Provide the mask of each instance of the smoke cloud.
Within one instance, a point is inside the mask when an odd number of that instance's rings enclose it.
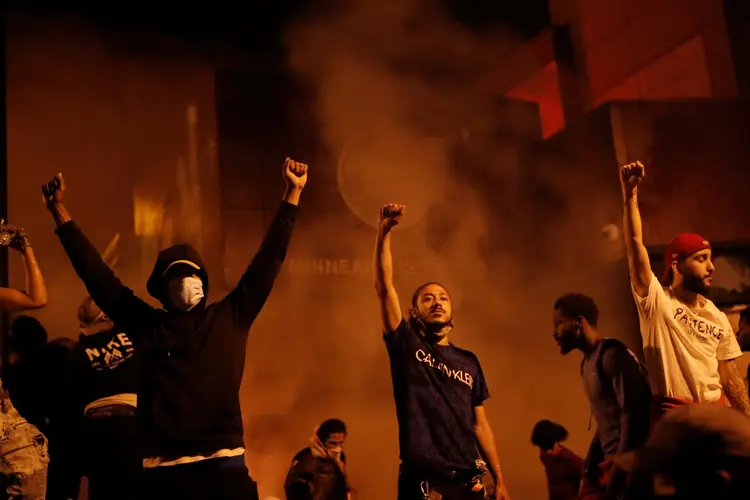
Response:
[[[125,45],[73,17],[43,21],[17,12],[8,21],[8,88],[9,220],[27,230],[49,288],[49,306],[35,314],[45,325],[52,339],[59,336],[77,338],[76,309],[86,294],[53,231],[55,225],[41,202],[40,185],[60,171],[64,174],[68,188],[68,204],[72,214],[92,242],[102,250],[118,231],[122,235],[121,277],[138,291],[145,289],[145,273],[152,266],[157,246],[141,261],[141,245],[134,236],[134,188],[156,200],[167,200],[177,196],[176,167],[179,156],[187,157],[188,141],[186,114],[189,105],[196,104],[201,124],[201,149],[206,151],[208,139],[214,134],[213,84],[211,68],[197,60],[164,53],[157,45],[145,55],[127,52]],[[24,274],[18,256],[11,254],[11,285],[24,288]]]
[[[286,34],[290,69],[317,90],[316,112],[323,141],[336,158],[295,158],[311,164],[310,183],[338,185],[342,199],[339,211],[316,217],[315,207],[305,204],[291,253],[281,278],[250,336],[242,398],[250,470],[264,496],[281,496],[284,476],[294,453],[306,446],[315,426],[327,417],[343,418],[351,430],[347,451],[352,482],[361,500],[395,498],[398,463],[397,427],[389,370],[369,267],[377,209],[387,201],[407,204],[407,215],[394,236],[397,286],[404,309],[415,287],[425,281],[440,281],[452,292],[457,328],[450,334],[454,343],[479,355],[492,397],[486,405],[513,498],[542,498],[546,492],[543,469],[529,439],[534,422],[545,417],[559,422],[570,430],[570,447],[582,455],[591,436],[587,429],[589,410],[580,386],[578,356],[560,357],[551,338],[552,301],[571,290],[590,294],[600,302],[603,332],[621,337],[622,313],[603,277],[618,273],[606,267],[617,260],[620,245],[601,237],[601,228],[613,221],[611,207],[598,210],[605,196],[569,196],[587,189],[587,180],[552,171],[529,177],[517,140],[533,135],[534,125],[524,107],[500,107],[495,97],[476,90],[476,82],[518,42],[509,30],[479,37],[452,21],[434,0],[402,0],[380,3],[357,0],[306,13]],[[50,289],[50,306],[37,314],[53,336],[77,336],[76,308],[86,294],[52,232],[52,223],[40,203],[39,184],[61,170],[69,185],[71,211],[97,247],[103,248],[116,232],[123,234],[122,279],[145,297],[143,286],[154,257],[141,260],[141,248],[132,236],[133,188],[168,198],[173,191],[177,159],[187,151],[186,106],[197,103],[201,123],[213,113],[211,67],[179,56],[127,56],[79,21],[45,23],[14,19],[9,36],[9,105],[10,221],[28,229]],[[19,261],[12,261],[12,285],[24,286]],[[210,122],[200,135],[206,140],[212,133]]]

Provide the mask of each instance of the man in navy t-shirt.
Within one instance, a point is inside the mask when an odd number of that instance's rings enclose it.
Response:
[[[392,228],[398,223],[404,211],[404,206],[389,204],[381,209],[374,263],[376,289],[380,300],[385,341],[389,355],[398,422],[401,464],[397,500],[419,500],[438,498],[445,500],[484,499],[481,463],[483,457],[494,480],[498,499],[510,500],[503,480],[493,435],[483,405],[489,394],[479,361],[471,352],[456,347],[448,341],[448,334],[453,327],[451,299],[446,289],[438,283],[428,283],[421,286],[413,294],[409,319],[404,319],[393,283],[390,241]]]

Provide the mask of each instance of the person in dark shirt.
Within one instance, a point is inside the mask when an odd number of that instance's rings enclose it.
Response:
[[[350,496],[346,470],[346,459],[344,448],[347,432],[345,423],[337,419],[330,419],[325,421],[316,429],[312,439],[312,445],[300,451],[293,459],[285,481],[285,487],[286,500],[348,500]]]
[[[611,467],[614,455],[640,448],[647,438],[649,429],[651,394],[644,368],[635,355],[621,342],[615,339],[603,337],[597,330],[599,311],[592,298],[581,294],[568,294],[558,299],[554,306],[554,337],[563,355],[577,349],[583,353],[581,372],[584,388],[597,429],[586,457],[582,498],[593,500],[601,498],[622,498],[627,478],[621,471]]]
[[[398,423],[401,464],[398,491],[398,500],[422,500],[433,492],[442,496],[443,500],[484,499],[484,489],[481,483],[480,449],[495,483],[497,499],[508,499],[493,435],[483,404],[489,394],[479,361],[473,353],[459,348],[449,342],[448,334],[454,326],[451,300],[448,291],[438,283],[428,283],[419,287],[413,294],[409,319],[404,319],[393,281],[391,246],[391,230],[398,223],[404,212],[404,206],[389,204],[381,209],[374,258],[375,286],[380,303],[384,332],[383,336],[389,356]]]
[[[3,367],[4,385],[7,389],[11,400],[21,415],[38,429],[48,439],[49,464],[47,474],[47,485],[46,496],[47,500],[66,500],[72,497],[77,497],[78,485],[75,480],[75,468],[66,443],[66,435],[69,430],[64,405],[64,379],[71,350],[61,338],[49,342],[46,328],[35,318],[24,315],[20,315],[15,318],[10,329],[11,364]],[[69,339],[64,339],[70,342],[76,343]]]
[[[549,500],[578,500],[584,468],[584,460],[562,444],[567,440],[568,432],[562,425],[548,420],[543,420],[534,425],[530,442],[540,450],[540,459],[544,466],[548,484]]]
[[[68,372],[67,403],[73,426],[80,432],[69,434],[70,446],[78,450],[79,477],[84,474],[88,479],[88,499],[93,500],[129,500],[138,498],[142,465],[142,460],[136,416],[138,384],[138,366],[134,344],[129,335],[114,324],[90,297],[86,297],[77,310],[80,334],[78,343],[73,352]],[[119,235],[116,235],[102,255],[103,259],[114,271],[117,267]]]
[[[147,285],[148,293],[161,302],[163,309],[153,308],[122,284],[72,219],[64,206],[65,184],[61,174],[43,186],[43,194],[58,227],[56,232],[76,272],[84,283],[92,299],[112,321],[132,339],[139,355],[140,381],[138,395],[138,416],[144,460],[142,499],[179,498],[183,499],[250,500],[258,498],[257,486],[248,473],[244,458],[243,426],[239,396],[249,330],[269,296],[286,255],[298,209],[298,203],[307,179],[307,165],[287,159],[282,168],[287,187],[280,206],[257,253],[235,288],[220,301],[208,305],[209,278],[201,258],[190,245],[176,245],[160,252]]]
[[[48,435],[49,413],[49,373],[46,364],[48,337],[47,331],[38,319],[25,315],[18,315],[10,325],[10,363],[3,367],[4,386],[8,391],[15,406],[24,417],[44,434]]]
[[[78,468],[76,460],[76,447],[69,442],[69,436],[71,432],[71,420],[67,411],[65,398],[66,382],[66,376],[73,350],[77,344],[75,340],[64,337],[58,337],[48,342],[43,349],[44,355],[40,363],[44,368],[40,369],[40,373],[45,373],[46,382],[45,387],[47,396],[45,396],[47,421],[46,434],[49,441],[49,451],[50,461],[48,473],[47,494],[47,500],[68,500],[72,498],[77,498],[80,488],[80,477],[77,472]]]

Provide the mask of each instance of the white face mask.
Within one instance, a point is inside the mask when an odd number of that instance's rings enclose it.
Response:
[[[192,277],[187,277],[174,280],[169,283],[169,297],[172,304],[180,310],[188,311],[195,307],[204,298],[203,284],[200,279]]]

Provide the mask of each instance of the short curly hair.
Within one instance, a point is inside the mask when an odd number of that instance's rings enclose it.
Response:
[[[566,318],[574,319],[580,316],[584,318],[593,327],[597,326],[599,315],[599,311],[593,299],[586,295],[578,293],[570,293],[558,298],[554,305],[554,310],[560,309]]]
[[[567,439],[568,435],[567,429],[561,425],[549,420],[542,420],[537,422],[532,430],[531,441],[533,445],[538,447],[543,451],[548,451],[552,449],[556,443],[563,442]]]
[[[323,421],[318,428],[317,433],[317,438],[324,442],[333,434],[338,433],[347,434],[347,429],[346,425],[342,420],[333,418]]]

